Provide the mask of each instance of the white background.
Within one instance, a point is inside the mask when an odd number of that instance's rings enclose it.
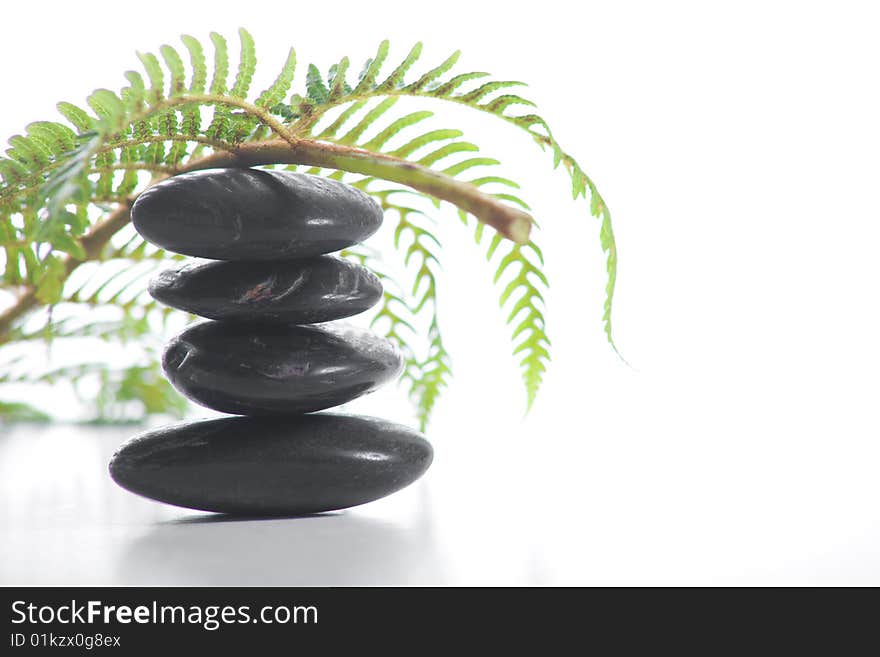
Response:
[[[739,584],[880,584],[880,436],[878,432],[880,181],[880,44],[872,2],[808,2],[543,2],[530,10],[515,3],[327,3],[153,3],[150,10],[92,3],[16,4],[0,26],[0,64],[3,76],[0,134],[12,135],[34,119],[53,118],[57,100],[81,101],[92,88],[123,86],[122,71],[139,66],[133,52],[217,29],[232,38],[241,24],[255,35],[262,76],[274,76],[289,45],[324,70],[344,53],[361,62],[388,36],[399,59],[416,39],[425,41],[425,67],[461,47],[461,68],[525,81],[556,136],[596,181],[614,217],[621,262],[614,316],[616,340],[628,366],[605,344],[600,322],[604,277],[597,227],[584,202],[570,203],[566,179],[527,138],[501,123],[454,108],[438,108],[518,178],[539,222],[551,285],[547,313],[554,359],[533,413],[523,419],[524,400],[486,265],[451,212],[438,215],[447,249],[440,308],[457,375],[428,432],[437,452],[434,466],[419,484],[385,501],[323,519],[229,523],[180,522],[199,515],[157,505],[116,490],[103,474],[107,455],[126,432],[65,427],[1,429],[0,581],[10,583]],[[351,410],[411,421],[402,393],[393,387],[350,406]]]

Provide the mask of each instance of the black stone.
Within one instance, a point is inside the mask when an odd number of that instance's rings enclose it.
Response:
[[[314,326],[296,326],[273,323],[208,321],[188,328],[169,342],[163,356],[163,367],[170,382],[180,391],[195,402],[219,411],[236,414],[291,414],[309,412],[337,406],[374,390],[399,375],[403,367],[403,356],[389,341],[370,332],[350,325],[333,323]]]
[[[308,259],[270,262],[212,262],[163,271],[149,283],[149,293],[164,304],[212,319],[262,319],[297,324],[319,323],[356,315],[375,305],[382,296],[383,289],[378,277],[365,267],[331,256],[321,256]]]
[[[315,414],[283,418],[233,417],[179,424],[141,434],[124,443],[112,458],[109,468],[113,480],[127,490],[160,501],[189,508],[232,514],[271,515],[299,515],[346,508],[382,498],[416,481],[432,463],[432,447],[419,433],[404,426],[369,417],[328,414]]]
[[[144,238],[161,247],[178,253],[218,260],[271,260],[307,257],[336,251],[362,241],[374,233],[382,223],[382,211],[379,205],[366,194],[346,184],[322,177],[292,172],[245,169],[214,169],[173,176],[145,190],[132,205],[131,216],[133,225]]]

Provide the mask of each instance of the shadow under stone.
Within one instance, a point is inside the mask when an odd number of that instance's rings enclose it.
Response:
[[[294,518],[202,515],[158,523],[124,549],[116,566],[117,579],[124,585],[340,586],[443,584],[446,578],[428,515],[418,514],[415,523],[399,524],[350,512],[332,512]]]
[[[328,512],[304,514],[298,515],[245,515],[218,513],[207,513],[203,515],[199,515],[173,519],[161,522],[160,525],[178,525],[201,524],[245,522],[258,521],[289,520],[320,518],[330,518],[341,515],[342,511],[332,511]]]

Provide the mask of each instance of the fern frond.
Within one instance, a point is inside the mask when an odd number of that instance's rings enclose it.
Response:
[[[408,194],[408,190],[396,189],[370,190],[370,180],[362,180],[357,185],[376,199],[386,212],[397,214],[397,221],[393,232],[395,249],[403,252],[403,265],[415,273],[410,290],[400,289],[396,292],[385,290],[382,303],[372,319],[371,326],[384,330],[384,336],[398,345],[405,357],[405,368],[401,380],[414,404],[422,431],[426,427],[441,391],[447,386],[452,374],[450,356],[444,345],[439,325],[437,302],[437,280],[440,244],[427,225],[427,217],[419,210],[394,200],[395,195]],[[429,342],[424,356],[419,356],[420,349],[414,344],[418,332],[414,326],[417,315],[427,310],[430,318],[428,333]],[[362,263],[378,269],[367,253],[358,258]]]
[[[127,225],[127,208],[144,187],[174,173],[212,166],[288,165],[349,182],[372,194],[395,219],[394,243],[410,281],[401,286],[384,274],[376,253],[349,253],[379,271],[387,290],[375,319],[404,352],[407,362],[403,378],[424,426],[451,374],[450,359],[442,340],[437,302],[440,245],[423,210],[444,200],[455,204],[463,223],[477,215],[472,236],[496,266],[500,303],[506,311],[531,406],[550,357],[541,296],[548,282],[541,271],[541,253],[534,243],[513,245],[486,225],[499,226],[506,235],[525,243],[531,219],[516,182],[495,172],[499,162],[485,155],[457,129],[435,127],[429,107],[398,112],[398,98],[451,102],[494,116],[526,132],[570,178],[573,198],[589,199],[591,214],[600,219],[600,244],[605,253],[608,273],[603,323],[611,342],[611,307],[616,279],[617,253],[608,209],[593,183],[570,154],[561,147],[530,99],[518,94],[520,82],[494,79],[484,72],[455,73],[458,51],[428,70],[417,71],[423,48],[418,42],[396,64],[386,66],[391,46],[384,40],[351,83],[350,59],[343,57],[323,76],[318,66],[307,67],[303,89],[285,101],[296,76],[296,56],[292,48],[270,87],[248,101],[257,63],[253,37],[242,28],[237,66],[231,71],[226,38],[210,33],[213,56],[209,64],[202,42],[188,34],[180,38],[186,53],[166,43],[156,53],[138,53],[144,72],[128,71],[120,92],[102,88],[89,95],[85,107],[60,102],[57,109],[66,122],[37,121],[12,138],[0,165],[0,260],[4,286],[17,301],[0,312],[0,345],[42,336],[146,340],[145,326],[154,320],[165,322],[170,312],[144,296],[145,276],[174,257],[150,246],[135,234],[111,243],[111,237]],[[128,375],[152,376],[149,370],[104,375],[107,387],[122,396],[139,393],[165,403],[154,388],[120,387]],[[63,316],[64,311],[100,305],[118,311],[116,319],[76,323]],[[40,305],[58,305],[42,327],[24,329],[26,312]],[[83,281],[70,285],[69,276],[86,262],[96,270]],[[492,221],[495,212],[521,224],[518,232]],[[281,153],[280,159],[248,161],[244,153]],[[415,171],[424,184],[414,183]]]
[[[437,401],[441,393],[447,386],[452,374],[450,357],[442,342],[442,338],[435,316],[429,328],[429,335],[430,343],[428,355],[421,364],[421,375],[412,388],[411,396],[416,399],[417,414],[421,431],[425,430],[429,422]]]
[[[506,320],[509,325],[514,325],[511,338],[515,345],[513,352],[515,356],[521,354],[520,365],[527,394],[527,407],[531,408],[536,397],[550,358],[550,341],[546,334],[543,312],[544,299],[540,290],[548,286],[547,278],[533,261],[534,257],[541,261],[541,251],[531,242],[526,245],[514,245],[498,262],[494,280],[496,285],[510,269],[515,272],[502,291],[499,302],[502,308],[510,309]],[[488,259],[492,260],[493,250]],[[527,255],[531,251],[532,259]]]
[[[534,107],[534,102],[521,96],[507,93],[497,94],[524,83],[516,81],[491,80],[469,89],[468,83],[488,77],[485,72],[467,72],[448,77],[460,54],[455,53],[438,66],[408,85],[402,80],[406,72],[420,53],[420,44],[413,48],[384,83],[376,81],[389,49],[387,41],[381,44],[376,57],[369,61],[359,84],[351,93],[328,102],[325,107],[314,107],[313,113],[319,114],[340,103],[356,101],[364,102],[370,98],[408,96],[430,98],[454,102],[493,115],[526,131],[541,148],[550,150],[554,157],[554,169],[561,164],[571,180],[573,197],[589,199],[591,214],[600,220],[600,245],[606,255],[607,279],[605,305],[602,319],[608,340],[614,346],[611,325],[611,313],[617,273],[617,251],[609,212],[595,185],[571,155],[564,151],[550,130],[548,123],[537,114],[511,112],[512,108],[519,106]],[[394,84],[385,84],[394,77]]]
[[[388,294],[373,321],[387,327],[387,336],[398,344],[410,357],[403,379],[415,404],[420,422],[427,422],[438,397],[451,375],[450,358],[443,345],[436,305],[436,276],[432,270],[438,263],[436,253],[425,246],[432,245],[439,250],[440,245],[430,231],[412,219],[423,215],[418,209],[393,201],[391,195],[414,194],[410,189],[373,189],[374,180],[367,178],[353,183],[374,196],[384,209],[399,214],[394,231],[394,247],[403,252],[404,266],[418,259],[419,265],[414,268],[412,287],[408,297]],[[508,323],[519,320],[513,331],[514,351],[520,366],[527,395],[527,406],[531,407],[542,381],[549,355],[549,341],[545,333],[540,287],[546,287],[547,282],[542,272],[524,255],[527,251],[542,264],[540,249],[532,242],[525,250],[515,249],[504,258],[499,266],[498,278],[514,263],[520,271],[501,292],[501,307],[517,306]],[[413,113],[394,119],[368,140],[357,141],[366,130],[362,123],[375,124],[394,104],[396,97],[390,96],[368,113],[355,128],[336,140],[325,131],[324,138],[379,152],[386,148],[390,140],[430,117],[431,113]],[[422,165],[431,166],[449,158],[479,151],[478,145],[459,139],[463,133],[453,130],[434,130],[411,139],[402,148],[408,157],[439,142],[447,142],[414,160]],[[427,306],[431,309],[429,332],[431,346],[425,358],[416,356],[418,349],[407,341],[414,320],[404,320],[401,315],[418,316]],[[463,157],[441,169],[447,176],[460,176],[479,167],[495,167],[499,161],[488,157]],[[478,187],[495,186],[516,190],[520,185],[502,176],[483,175],[470,181]],[[529,204],[511,192],[493,192],[494,196],[527,208]],[[487,253],[490,261],[502,240],[497,232]],[[475,240],[481,244],[485,224],[476,221]],[[466,213],[459,211],[466,224]],[[319,168],[312,173],[323,173]]]

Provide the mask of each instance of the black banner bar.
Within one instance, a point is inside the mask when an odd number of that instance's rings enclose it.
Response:
[[[1,655],[54,654],[138,654],[163,650],[175,655],[189,650],[243,650],[321,646],[323,654],[335,654],[330,648],[350,644],[352,640],[374,642],[377,649],[402,641],[404,636],[420,636],[428,643],[480,640],[485,645],[541,646],[541,654],[568,654],[571,641],[594,647],[598,641],[619,649],[647,645],[673,647],[689,646],[788,649],[803,639],[813,648],[824,646],[841,655],[842,648],[865,632],[873,633],[878,611],[877,591],[836,589],[659,589],[309,588],[50,588],[0,588],[4,634],[0,639]],[[876,634],[868,642],[876,647]]]

